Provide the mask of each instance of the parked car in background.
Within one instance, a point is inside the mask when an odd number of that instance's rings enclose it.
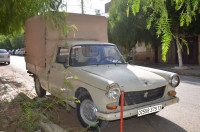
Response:
[[[16,49],[15,54],[15,55],[19,55],[19,49]]]
[[[11,49],[11,55],[13,55],[15,50],[14,48],[12,51]]]
[[[23,56],[25,53],[25,52],[24,48],[22,48],[18,50],[17,55]]]
[[[18,50],[18,55],[21,55],[21,49]]]
[[[12,52],[12,50],[8,50],[8,53],[11,54]]]
[[[3,63],[8,64],[9,66],[10,62],[10,54],[6,51],[8,50],[2,49],[0,49],[0,62]]]
[[[23,47],[21,50],[21,55],[24,56],[25,55],[25,51]]]

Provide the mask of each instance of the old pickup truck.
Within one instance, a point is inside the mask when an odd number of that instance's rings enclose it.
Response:
[[[175,91],[180,81],[179,76],[175,73],[139,66],[131,65],[126,62],[115,44],[109,43],[107,41],[107,22],[106,17],[75,14],[69,14],[68,18],[69,24],[75,24],[79,30],[76,34],[75,39],[71,33],[65,38],[60,37],[59,32],[48,27],[44,19],[37,17],[32,18],[26,22],[25,45],[25,49],[26,53],[25,57],[27,71],[34,77],[36,93],[40,97],[44,97],[47,91],[62,99],[77,110],[77,115],[80,122],[85,128],[97,122],[101,128],[105,127],[108,121],[116,120],[120,119],[121,103],[121,92],[124,91],[124,108],[123,117],[125,118],[133,116],[143,116],[149,114],[158,112],[169,105],[179,102],[179,98],[177,97]],[[80,102],[76,103],[78,99]]]

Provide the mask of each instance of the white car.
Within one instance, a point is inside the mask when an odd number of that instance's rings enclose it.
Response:
[[[6,64],[6,63],[9,64],[10,64],[10,54],[4,49],[0,49],[0,62],[2,62]]]
[[[15,54],[15,55],[19,55],[19,49],[16,49]]]
[[[23,47],[21,50],[21,55],[24,56],[25,55],[25,51]]]
[[[25,56],[28,72],[34,76],[36,92],[40,98],[45,95],[47,90],[56,96],[64,100],[73,107],[77,109],[77,115],[80,122],[86,128],[98,121],[98,126],[102,129],[107,125],[107,121],[118,120],[121,116],[121,104],[122,92],[124,92],[124,98],[123,105],[124,109],[123,116],[125,118],[133,116],[138,116],[138,117],[161,111],[166,106],[179,102],[179,99],[176,95],[176,88],[179,84],[180,80],[179,76],[175,73],[139,66],[127,64],[119,51],[116,45],[110,43],[93,41],[64,41],[55,47],[51,55],[46,57],[48,60],[51,56],[52,60],[50,66],[49,73],[47,74],[47,67],[40,67],[36,68],[28,62],[32,56]],[[74,97],[81,102],[77,103],[68,99],[70,97]],[[32,49],[26,52],[30,53]],[[64,46],[67,42],[68,46]],[[47,80],[48,75],[49,79]]]

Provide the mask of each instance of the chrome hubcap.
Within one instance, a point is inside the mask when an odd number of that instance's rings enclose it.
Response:
[[[81,104],[80,109],[80,113],[83,120],[89,125],[93,124],[97,121],[96,114],[97,110],[94,104],[91,100],[88,99],[84,100]]]

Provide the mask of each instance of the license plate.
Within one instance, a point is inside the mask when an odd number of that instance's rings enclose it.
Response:
[[[161,110],[162,109],[162,105],[155,105],[157,106],[153,106],[141,109],[138,110],[138,117],[141,116],[148,114],[157,112]]]
[[[4,56],[0,56],[0,58],[4,58]]]

